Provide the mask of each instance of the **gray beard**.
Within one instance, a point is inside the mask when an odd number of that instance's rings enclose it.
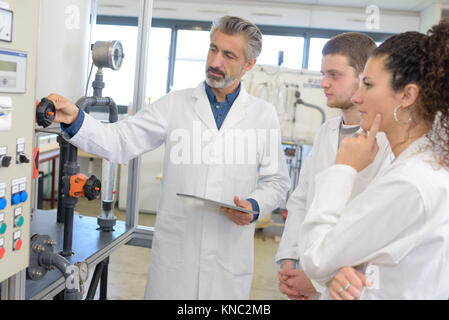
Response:
[[[243,67],[241,71],[239,74],[232,78],[230,77],[224,76],[223,79],[219,80],[214,79],[208,76],[207,69],[206,70],[206,82],[210,87],[218,89],[225,88],[227,88],[233,85],[240,77],[243,71]]]
[[[218,89],[222,88],[226,88],[231,86],[235,83],[236,79],[226,78],[221,79],[223,80],[217,80],[209,78],[206,74],[206,82],[210,87]]]

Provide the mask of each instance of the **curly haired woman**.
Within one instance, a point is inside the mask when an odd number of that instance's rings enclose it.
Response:
[[[327,298],[342,299],[449,299],[449,72],[449,20],[443,20],[425,35],[417,32],[408,32],[392,36],[373,52],[366,65],[361,86],[352,98],[353,103],[358,105],[364,134],[346,138],[342,143],[338,152],[335,165],[316,176],[316,194],[300,232],[300,262],[308,276],[328,286]],[[363,193],[349,201],[352,185],[357,173],[371,163],[377,151],[376,135],[378,131],[385,132],[395,157],[391,165],[374,179]]]

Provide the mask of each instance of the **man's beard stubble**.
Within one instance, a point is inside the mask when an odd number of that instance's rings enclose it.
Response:
[[[227,88],[233,85],[240,77],[243,71],[243,67],[242,70],[234,77],[230,77],[226,76],[226,74],[220,70],[212,67],[210,67],[206,69],[206,82],[210,87],[218,89],[223,88]],[[222,79],[217,79],[214,77],[209,75],[209,71],[222,75]]]

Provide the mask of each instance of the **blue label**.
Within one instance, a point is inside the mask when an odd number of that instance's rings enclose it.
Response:
[[[27,53],[21,52],[8,51],[4,50],[0,50],[0,54],[3,54],[8,55],[21,57],[25,58],[27,57]]]

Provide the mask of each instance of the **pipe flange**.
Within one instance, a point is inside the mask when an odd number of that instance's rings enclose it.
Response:
[[[49,253],[53,253],[56,242],[47,235],[34,234],[31,238],[30,251],[30,261],[29,266],[26,270],[28,280],[29,279],[36,280],[40,280],[45,276],[48,271],[54,269],[54,267],[49,267],[41,266],[39,262],[39,258],[41,254],[45,252]]]

